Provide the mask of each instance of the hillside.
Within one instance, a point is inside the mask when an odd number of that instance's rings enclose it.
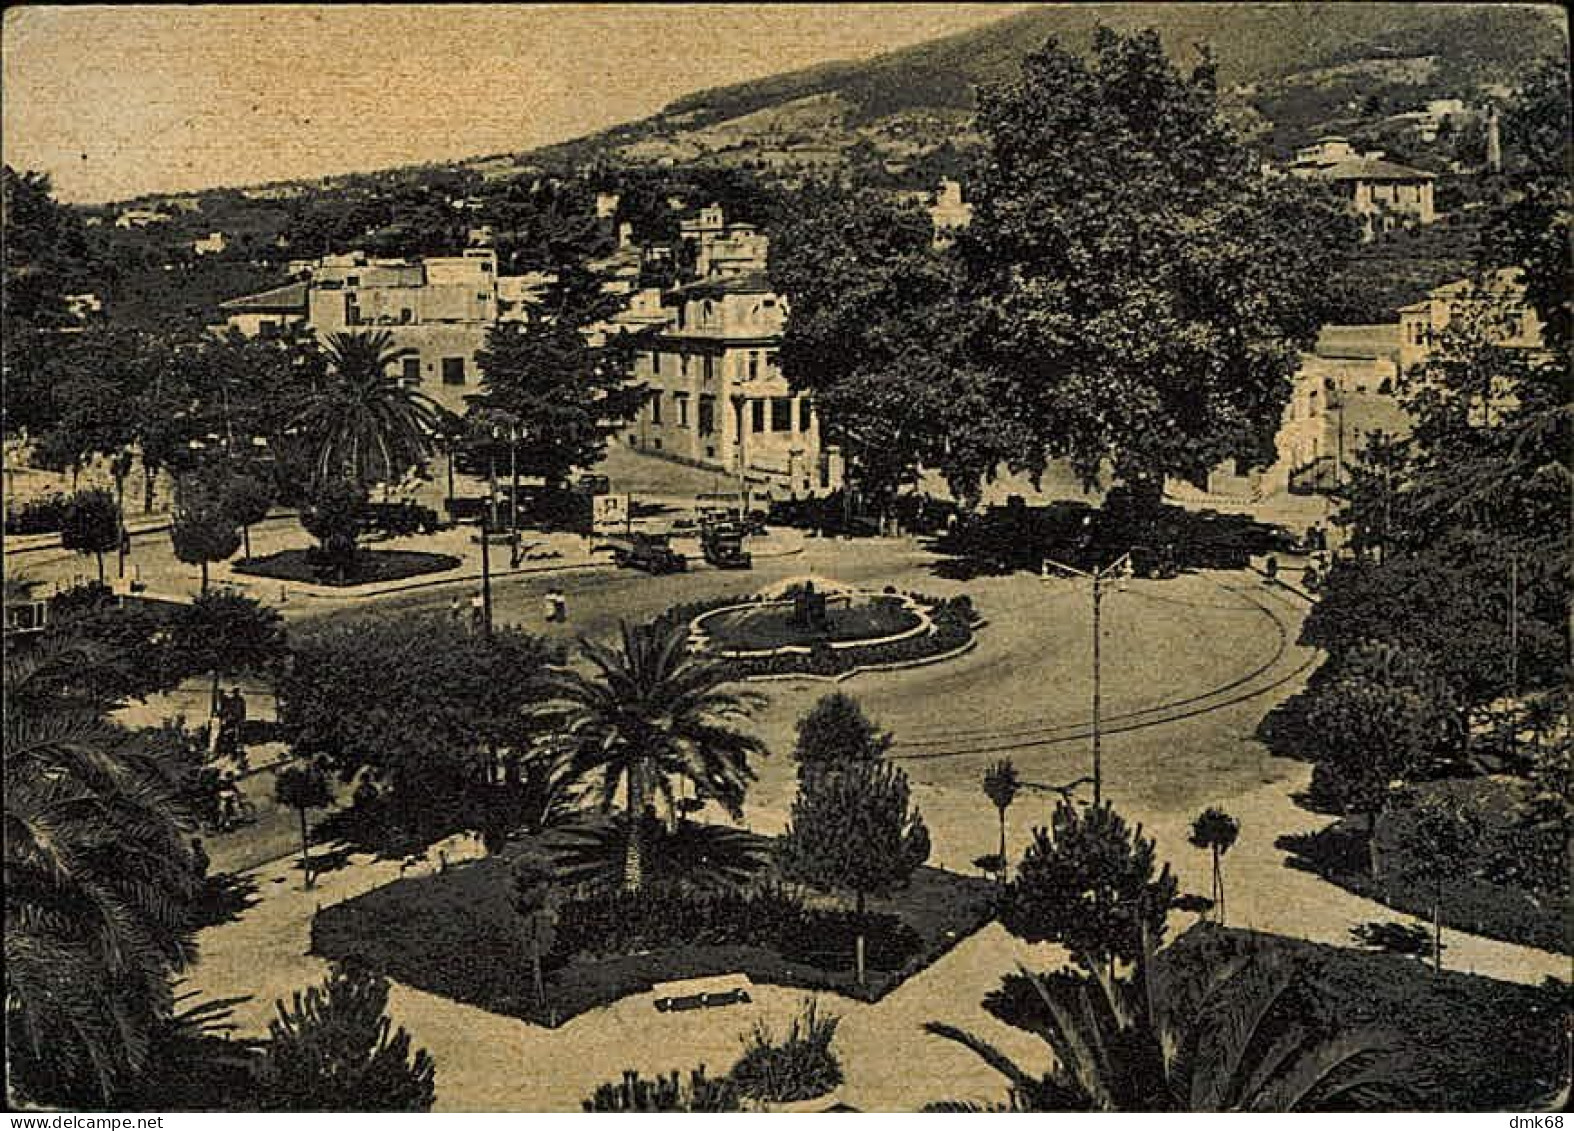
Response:
[[[1235,120],[1267,156],[1281,157],[1326,128],[1357,134],[1433,98],[1461,98],[1472,104],[1504,97],[1541,57],[1563,53],[1568,30],[1554,8],[1407,4],[1146,4],[1046,5],[977,29],[860,62],[838,62],[682,97],[651,118],[536,152],[531,158],[550,167],[567,168],[602,163],[660,164],[704,161],[794,174],[816,168],[862,164],[894,174],[933,174],[923,159],[944,144],[968,147],[967,127],[979,84],[1012,78],[1024,56],[1054,36],[1070,49],[1086,52],[1099,23],[1125,32],[1152,26],[1181,65],[1192,65],[1204,43],[1218,62],[1220,84]]]

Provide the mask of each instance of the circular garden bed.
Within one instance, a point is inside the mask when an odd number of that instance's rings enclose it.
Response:
[[[694,649],[733,666],[741,679],[801,675],[836,678],[861,670],[900,666],[941,658],[967,649],[981,622],[967,595],[943,598],[892,590],[876,593],[835,587],[818,602],[818,608],[806,607],[801,593],[765,594],[741,602],[735,596],[670,610],[669,617],[689,621]]]

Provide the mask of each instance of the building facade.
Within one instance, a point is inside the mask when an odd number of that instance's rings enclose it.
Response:
[[[220,310],[229,326],[249,335],[270,332],[290,323],[305,322],[320,340],[345,332],[387,331],[397,353],[395,374],[448,409],[463,411],[466,397],[479,391],[480,376],[475,358],[483,350],[488,330],[499,321],[501,305],[509,303],[511,316],[519,317],[534,288],[530,285],[500,288],[509,298],[501,300],[495,251],[472,248],[459,256],[430,258],[419,262],[370,258],[362,253],[328,256],[303,267],[306,277],[281,287],[221,304]]]
[[[636,361],[634,377],[650,389],[647,403],[623,433],[630,447],[710,469],[742,480],[756,497],[793,498],[825,494],[840,486],[842,475],[840,456],[822,447],[819,418],[810,397],[790,391],[777,359],[788,308],[760,272],[700,280],[667,295],[670,313]]]
[[[1399,398],[1399,327],[1391,323],[1323,326],[1311,351],[1302,354],[1276,436],[1274,463],[1262,471],[1243,473],[1230,462],[1209,475],[1208,490],[1222,496],[1269,496],[1289,491],[1305,493],[1331,490],[1340,483],[1374,432],[1397,438],[1408,435],[1413,425]]]
[[[1363,237],[1369,240],[1386,231],[1431,224],[1436,220],[1434,185],[1436,178],[1432,173],[1384,160],[1381,151],[1358,155],[1342,137],[1328,137],[1299,152],[1289,171],[1297,176],[1322,180],[1334,184],[1362,223]]]
[[[1398,363],[1405,373],[1431,356],[1443,332],[1457,321],[1474,321],[1483,335],[1499,347],[1538,350],[1543,347],[1541,321],[1526,299],[1519,268],[1506,268],[1494,272],[1480,280],[1457,280],[1434,289],[1423,300],[1400,309]]]

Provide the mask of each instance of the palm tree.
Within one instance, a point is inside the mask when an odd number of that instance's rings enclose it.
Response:
[[[1023,972],[1044,1011],[1042,1023],[1033,1027],[1052,1047],[1056,1063],[1050,1074],[1035,1078],[986,1041],[953,1026],[931,1021],[925,1031],[968,1047],[1009,1080],[1012,1109],[1041,1111],[1244,1111],[1379,1110],[1414,1101],[1424,1083],[1411,1055],[1397,1051],[1392,1037],[1368,1027],[1325,1037],[1310,1027],[1296,998],[1300,974],[1284,951],[1265,950],[1239,955],[1189,977],[1155,980],[1150,946],[1132,981],[1120,981],[1099,969],[1090,977],[1048,978]]]
[[[1238,821],[1218,807],[1209,807],[1195,818],[1189,836],[1189,843],[1198,848],[1210,850],[1212,857],[1212,899],[1217,912],[1217,921],[1222,925],[1225,921],[1225,896],[1222,872],[1222,857],[1237,840],[1240,826]]]
[[[636,891],[641,883],[640,821],[653,790],[673,802],[673,780],[688,780],[703,794],[720,802],[734,818],[740,817],[747,784],[753,777],[748,757],[766,753],[761,741],[729,725],[750,715],[764,700],[758,694],[720,690],[731,674],[724,665],[690,656],[687,623],[660,618],[646,625],[620,624],[620,649],[582,640],[580,650],[594,672],[559,667],[545,678],[546,702],[534,713],[574,742],[573,774],[579,778],[599,777],[602,807],[610,810],[620,786],[625,788],[627,827],[624,886]]]
[[[83,673],[106,662],[92,646],[60,634],[8,654],[5,665],[4,777],[6,908],[6,1037],[18,1086],[38,1102],[108,1102],[145,1068],[151,1041],[173,1011],[169,977],[194,956],[187,923],[197,878],[185,837],[179,799],[182,770],[174,751],[151,736],[130,733],[108,722]]]
[[[1006,823],[1007,811],[1021,787],[1018,772],[1010,759],[1005,759],[989,765],[982,779],[982,787],[985,794],[998,811],[999,819],[999,846],[998,853],[1000,882],[1004,887],[1007,871]]]
[[[431,452],[440,421],[439,410],[432,400],[388,373],[399,354],[388,331],[340,333],[329,335],[324,351],[330,367],[329,380],[306,395],[304,405],[292,425],[306,436],[315,453],[314,474],[320,482],[344,475],[362,486],[398,480],[412,467],[422,464]]]

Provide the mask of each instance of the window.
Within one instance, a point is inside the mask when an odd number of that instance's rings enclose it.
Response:
[[[465,365],[463,357],[444,357],[442,361],[442,382],[446,385],[463,385],[465,381]]]
[[[652,350],[650,357],[650,361],[652,374],[656,376],[661,376],[661,353],[657,350]]]
[[[660,425],[662,422],[662,395],[660,390],[652,390],[650,397],[650,420],[652,424]]]
[[[688,407],[689,399],[686,394],[679,393],[673,395],[678,411],[678,426],[685,428],[689,426],[689,420]]]
[[[698,428],[701,435],[713,435],[716,429],[715,420],[715,397],[710,395],[701,395],[699,401]]]
[[[486,302],[491,296],[485,292],[477,292],[477,301]]]
[[[405,382],[411,384],[419,383],[422,377],[420,356],[407,356],[402,359],[402,377]]]
[[[751,382],[759,377],[759,371],[760,355],[758,351],[751,351],[748,356],[748,367],[747,365],[748,378]]]
[[[413,320],[413,312],[411,308],[401,308],[399,318],[400,324],[410,324]]]
[[[812,410],[810,399],[804,398],[799,400],[799,432],[806,434],[811,431],[812,420],[811,415]]]
[[[345,285],[352,288],[360,286],[360,280],[359,276],[348,276],[345,281]]]
[[[792,427],[792,405],[791,398],[771,398],[771,432],[790,432]]]
[[[765,429],[765,402],[762,398],[749,401],[751,408],[751,433],[763,433]]]

